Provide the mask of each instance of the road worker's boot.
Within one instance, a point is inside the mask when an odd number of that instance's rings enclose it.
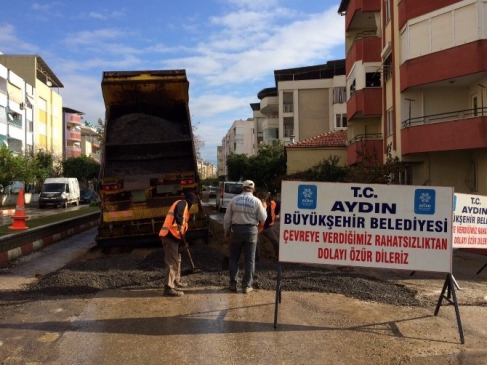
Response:
[[[185,294],[181,291],[177,291],[174,289],[167,286],[165,286],[164,289],[164,296],[179,297],[183,295]]]

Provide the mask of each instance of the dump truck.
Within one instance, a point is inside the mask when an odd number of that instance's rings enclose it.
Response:
[[[189,110],[189,84],[185,70],[154,70],[152,71],[109,71],[103,72],[101,87],[106,110],[99,189],[101,214],[100,222],[95,240],[98,246],[103,247],[143,245],[152,242],[159,242],[158,233],[172,204],[177,200],[184,199],[184,192],[191,191],[200,196],[200,180],[198,175],[196,153]],[[191,217],[186,237],[190,243],[194,239],[202,238],[207,240],[209,236],[209,218],[203,211],[201,200],[190,208]]]

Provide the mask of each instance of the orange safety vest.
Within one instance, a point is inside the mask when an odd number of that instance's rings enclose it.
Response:
[[[269,228],[270,227],[274,225],[276,215],[275,214],[275,209],[277,205],[275,201],[273,200],[271,200],[270,205],[270,212],[271,220],[269,224]],[[261,223],[259,223],[258,228],[258,232],[261,232],[264,228],[265,221]]]
[[[167,214],[164,222],[159,233],[159,236],[164,237],[170,232],[175,238],[180,239],[182,238],[180,233],[177,228],[178,225],[174,217],[175,206],[182,200],[177,200],[179,201],[174,202]],[[190,218],[190,214],[188,208],[188,204],[186,203],[185,209],[183,213],[183,223],[181,226],[181,231],[184,236],[188,228],[188,222]]]

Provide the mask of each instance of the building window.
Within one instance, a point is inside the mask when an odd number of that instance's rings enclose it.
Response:
[[[293,92],[283,92],[283,113],[292,113],[294,112],[293,99]]]
[[[387,118],[386,124],[387,122],[387,135],[391,135],[393,132],[393,110],[391,107],[388,111],[387,109],[386,120]]]
[[[292,117],[287,117],[283,118],[284,133],[284,137],[287,138],[292,137],[290,136],[294,135],[294,118]]]
[[[338,104],[347,102],[346,101],[346,87],[342,86],[343,87],[334,87],[333,90],[333,104]]]
[[[39,130],[39,134],[45,136],[47,136],[47,127],[45,123],[39,122],[38,124]]]
[[[350,96],[352,96],[356,90],[356,80],[354,79],[350,85]]]
[[[39,110],[46,111],[47,111],[47,103],[45,99],[39,98],[38,103]]]
[[[33,132],[33,121],[29,120],[27,120],[27,124],[28,132]]]
[[[392,184],[407,185],[412,185],[412,168],[410,165],[406,165],[405,168],[400,171],[391,173],[390,177],[390,181]]]
[[[336,114],[335,119],[335,128],[339,129],[340,128],[346,128],[347,126],[347,118],[346,114]]]
[[[381,85],[381,76],[380,72],[369,72],[367,73],[366,74],[366,87],[380,87]]]
[[[392,55],[390,54],[386,59],[384,62],[383,69],[384,67],[384,78],[386,81],[390,79],[392,75]]]
[[[472,193],[473,192],[477,192],[478,190],[478,169],[477,162],[474,160],[470,160],[470,161],[465,179],[465,183]]]
[[[265,141],[273,139],[278,139],[278,128],[269,128],[264,130],[263,131],[263,141]]]
[[[7,124],[6,109],[4,106],[0,106],[0,123]]]

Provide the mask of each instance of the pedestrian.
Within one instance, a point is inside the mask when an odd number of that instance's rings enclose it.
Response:
[[[263,236],[267,238],[271,243],[273,247],[275,255],[277,260],[279,259],[279,234],[280,226],[279,222],[280,208],[281,204],[279,200],[274,199],[270,193],[266,193],[262,200],[266,205],[267,219],[263,224],[259,224],[259,236]]]
[[[164,251],[165,270],[164,283],[164,295],[174,297],[179,297],[185,294],[179,289],[187,287],[187,284],[181,281],[181,256],[179,252],[180,244],[186,245],[184,236],[188,228],[188,223],[190,216],[189,211],[192,205],[197,202],[197,195],[193,192],[186,192],[184,200],[178,200],[173,203],[160,230],[159,235]],[[181,247],[184,249],[187,247]]]
[[[236,292],[238,280],[239,262],[242,250],[244,253],[244,274],[241,286],[244,294],[252,291],[252,287],[253,275],[255,267],[255,255],[257,243],[258,228],[258,224],[265,221],[267,217],[266,211],[262,201],[253,195],[255,188],[254,182],[250,180],[245,180],[243,184],[241,193],[232,198],[228,205],[224,218],[224,230],[226,239],[230,241],[229,260],[230,291]]]

